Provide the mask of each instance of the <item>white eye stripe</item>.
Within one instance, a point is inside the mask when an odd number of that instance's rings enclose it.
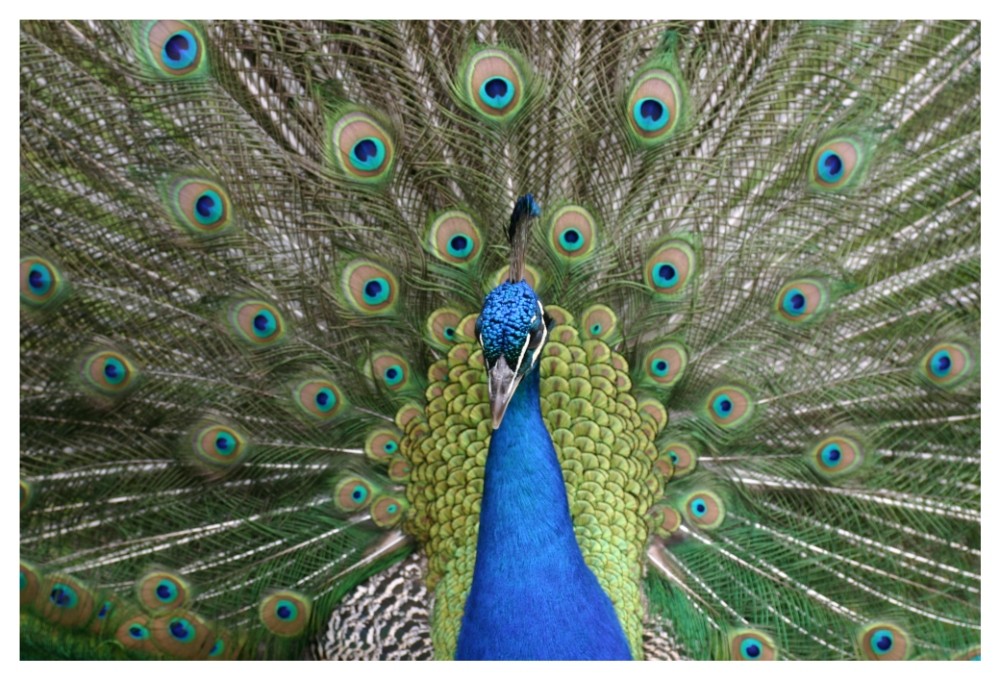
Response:
[[[521,366],[526,352],[531,339],[530,333],[526,338],[521,350],[516,367],[515,368],[515,373],[519,372]]]
[[[541,327],[543,332],[542,338],[537,347],[533,353],[531,361],[532,366],[536,362],[541,351],[545,344],[547,337],[547,326],[544,322]]]

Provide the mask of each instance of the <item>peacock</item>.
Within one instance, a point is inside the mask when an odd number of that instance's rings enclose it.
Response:
[[[23,22],[20,29],[20,646],[22,659],[979,659],[980,652],[980,27],[978,22],[531,21],[211,22]]]

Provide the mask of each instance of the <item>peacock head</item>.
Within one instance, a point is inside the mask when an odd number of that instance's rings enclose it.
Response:
[[[506,281],[491,291],[486,297],[476,325],[476,333],[483,350],[488,373],[488,388],[494,429],[499,427],[508,405],[523,377],[537,367],[547,335],[550,321],[538,296],[525,280],[517,282]]]
[[[483,349],[488,375],[488,388],[494,430],[499,428],[507,408],[523,377],[537,368],[551,322],[537,294],[523,278],[528,223],[541,212],[529,193],[518,199],[511,215],[508,237],[511,245],[510,278],[492,290],[484,299],[483,306],[476,323],[476,335]]]

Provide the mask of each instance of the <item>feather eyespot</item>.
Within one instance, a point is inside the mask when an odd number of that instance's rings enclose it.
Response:
[[[169,184],[166,191],[167,204],[172,215],[179,226],[194,237],[201,238],[210,238],[218,236],[230,230],[234,223],[231,204],[228,193],[221,184],[207,179],[175,178]]]
[[[431,344],[440,349],[445,350],[455,345],[458,341],[458,332],[463,315],[460,311],[452,308],[443,308],[434,311],[429,315],[425,326],[427,339]]]
[[[690,522],[699,528],[708,529],[714,529],[721,525],[725,517],[725,507],[720,497],[714,493],[706,490],[702,490],[689,495],[684,504],[685,515]]]
[[[664,539],[668,538],[679,530],[682,522],[681,515],[672,507],[665,505],[654,505],[651,511],[651,525],[654,533]]]
[[[852,437],[841,435],[833,435],[825,438],[819,442],[808,452],[806,460],[818,474],[829,479],[834,479],[846,476],[858,470],[864,461],[864,451],[859,441]]]
[[[466,98],[479,115],[493,122],[503,122],[511,119],[522,109],[525,101],[525,84],[518,58],[504,50],[496,48],[489,48],[478,51],[470,57],[465,67],[464,84]]]
[[[162,76],[177,78],[189,76],[197,73],[205,61],[204,44],[201,34],[193,25],[182,21],[170,20],[161,20],[146,25],[143,43],[140,47],[156,72]]]
[[[284,338],[286,329],[283,319],[277,308],[269,303],[259,300],[240,301],[232,306],[229,313],[229,323],[238,338],[251,347],[260,348],[274,345]]]
[[[679,478],[683,477],[694,471],[697,466],[697,453],[691,445],[677,441],[669,441],[661,447],[661,452],[660,456],[666,456],[670,461],[673,467],[673,478]]]
[[[302,634],[307,628],[311,613],[311,602],[306,596],[292,591],[279,591],[264,598],[259,607],[259,615],[262,622],[271,633],[281,637],[294,637]]]
[[[26,306],[38,309],[53,305],[58,301],[62,299],[66,286],[60,270],[50,261],[40,257],[28,256],[20,259],[20,302]]]
[[[375,492],[374,488],[371,483],[358,476],[349,476],[340,480],[334,487],[334,502],[338,509],[345,512],[353,512],[363,509],[369,505]]]
[[[168,572],[160,571],[155,571],[147,574],[138,581],[136,588],[137,598],[141,606],[149,612],[154,613],[168,611],[184,606],[190,596],[190,590],[187,584],[179,577]]]
[[[427,232],[426,247],[435,257],[444,262],[461,267],[466,266],[476,261],[482,251],[483,241],[480,231],[469,214],[458,210],[450,210],[435,217],[431,222]]]
[[[364,315],[385,315],[393,313],[398,299],[398,284],[395,276],[384,267],[366,260],[358,260],[352,262],[345,267],[340,277],[341,289],[344,299],[353,310]]]
[[[598,229],[596,220],[589,211],[578,205],[568,205],[557,210],[552,216],[549,223],[548,238],[548,244],[553,253],[562,261],[568,263],[582,261],[590,257],[595,251]]]
[[[341,413],[345,403],[339,387],[330,380],[316,378],[301,381],[295,384],[292,389],[292,394],[294,402],[300,411],[309,418],[316,421],[329,421]]]
[[[628,102],[628,120],[631,131],[639,143],[645,145],[654,145],[668,139],[677,126],[682,114],[683,100],[683,91],[677,78],[665,69],[650,69],[639,76],[632,88]]]
[[[775,301],[775,310],[779,319],[788,323],[799,325],[804,325],[818,320],[828,309],[830,300],[829,291],[825,283],[816,279],[799,279],[788,283],[780,290]]]
[[[857,184],[867,163],[867,152],[861,141],[853,137],[844,136],[835,138],[820,145],[811,156],[809,176],[813,186],[825,192],[841,192]]]
[[[672,387],[683,377],[688,361],[687,349],[681,342],[669,341],[660,344],[648,352],[643,363],[646,380],[663,387]]]
[[[694,250],[687,242],[680,240],[672,240],[660,246],[647,261],[644,269],[646,284],[656,293],[663,296],[674,296],[683,291],[696,270],[696,262]]]
[[[934,345],[924,356],[920,365],[920,373],[923,378],[932,385],[943,388],[950,388],[958,385],[965,381],[972,373],[974,362],[970,350],[965,346],[956,342],[945,342]]]
[[[391,481],[398,484],[406,484],[409,480],[412,467],[409,461],[402,456],[397,455],[392,458],[388,465],[388,475]]]
[[[406,503],[402,500],[391,496],[381,496],[373,501],[371,511],[372,521],[379,527],[384,529],[393,527],[399,523],[403,517]]]
[[[120,397],[133,389],[138,382],[139,370],[129,357],[117,351],[108,349],[94,352],[83,357],[81,371],[85,386],[93,392],[104,397]]]
[[[362,112],[354,111],[345,114],[332,122],[330,140],[329,153],[334,165],[346,176],[357,181],[368,183],[378,183],[386,180],[389,176],[394,163],[394,143],[387,131],[371,116]]]
[[[370,432],[366,438],[365,445],[365,453],[368,458],[376,462],[387,463],[400,451],[400,438],[398,433],[393,430],[385,428],[380,428]]]
[[[224,632],[219,632],[208,654],[208,660],[222,660],[230,658],[232,650],[231,646],[231,642],[228,634]]]
[[[175,616],[162,616],[152,619],[150,627],[150,634],[153,644],[162,651],[177,658],[206,658],[215,642],[215,637],[205,622],[190,612],[174,612]]]
[[[705,410],[711,422],[723,429],[731,429],[746,423],[754,413],[755,405],[749,393],[743,388],[736,386],[726,386],[717,388],[710,393],[707,399]]]
[[[40,616],[51,622],[67,628],[80,628],[91,621],[95,608],[95,601],[92,593],[85,585],[73,577],[57,574],[46,577],[39,586],[35,607]]]
[[[604,305],[595,305],[585,310],[581,315],[580,328],[585,338],[610,342],[616,335],[618,323],[617,315],[608,307]]]
[[[729,659],[754,661],[761,660],[773,660],[777,658],[777,649],[772,639],[762,632],[753,630],[742,630],[729,635]]]
[[[378,351],[372,354],[370,363],[366,363],[365,370],[367,375],[394,393],[411,388],[411,372],[408,362],[396,353],[385,351]]]
[[[906,658],[909,652],[909,637],[903,629],[891,623],[885,622],[877,622],[865,626],[861,631],[858,637],[858,645],[861,656],[869,660],[902,660]]]
[[[124,647],[149,652],[155,652],[156,648],[152,644],[149,619],[144,615],[136,615],[129,618],[120,624],[116,630],[115,637]]]
[[[242,462],[247,453],[247,441],[243,433],[235,428],[230,426],[208,421],[193,430],[190,444],[192,453],[198,461],[216,469],[231,468]]]

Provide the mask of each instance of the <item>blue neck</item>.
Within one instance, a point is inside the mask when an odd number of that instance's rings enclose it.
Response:
[[[492,434],[486,467],[473,583],[465,606],[456,659],[631,659],[629,648],[612,603],[583,559],[573,531],[561,469],[549,434],[542,419],[539,396],[539,374],[537,368],[524,377],[510,403],[500,427]]]

